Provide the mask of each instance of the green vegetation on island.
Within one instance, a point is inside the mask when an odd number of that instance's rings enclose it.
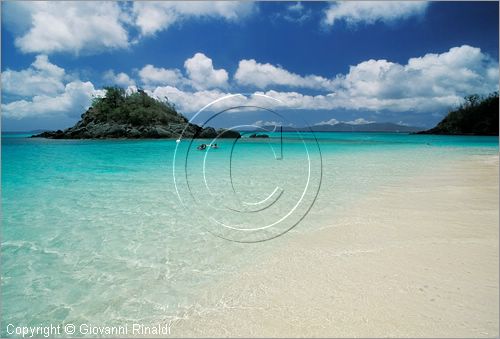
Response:
[[[477,95],[472,95],[465,97],[465,102],[459,106],[456,110],[449,112],[447,116],[435,127],[425,131],[419,132],[419,134],[438,134],[461,135],[499,135],[499,95],[497,91],[489,95],[484,97]]]
[[[176,111],[175,105],[165,98],[165,101],[160,101],[151,97],[142,90],[129,94],[122,88],[116,87],[105,87],[106,93],[105,97],[95,97],[92,102],[91,109],[87,112],[98,122],[103,122],[130,123],[134,126],[144,126],[169,123],[169,122],[188,123],[186,119]]]
[[[121,87],[105,87],[106,92],[104,96],[94,98],[89,109],[81,115],[81,120],[68,129],[41,133],[32,137],[42,137],[56,139],[84,139],[107,138],[177,138],[181,136],[189,138],[240,138],[239,132],[207,127],[203,128],[194,124],[189,123],[186,118],[177,112],[175,105],[166,98],[162,101],[149,96],[143,89],[129,94]]]

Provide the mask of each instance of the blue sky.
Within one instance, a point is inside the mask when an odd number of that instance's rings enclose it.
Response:
[[[294,125],[347,122],[355,124],[371,121],[399,123],[422,126],[433,126],[468,93],[486,94],[498,89],[498,2],[348,2],[208,2],[166,3],[142,2],[2,3],[2,130],[22,130],[69,127],[77,121],[94,96],[103,95],[102,86],[115,84],[134,90],[139,87],[160,98],[168,97],[188,117],[212,101],[233,93],[249,93],[243,104],[263,104],[253,93],[260,93],[280,100],[275,109],[284,115],[289,123]],[[256,111],[244,118],[264,123],[268,117]],[[237,114],[217,123],[223,125],[242,123]]]

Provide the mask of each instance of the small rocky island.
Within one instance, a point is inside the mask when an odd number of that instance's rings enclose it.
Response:
[[[436,127],[416,134],[434,134],[457,135],[480,135],[499,136],[499,95],[497,91],[486,97],[481,97],[476,95],[467,96],[464,103],[457,109],[448,113],[448,114]]]
[[[188,122],[186,118],[177,112],[175,105],[167,101],[163,102],[151,97],[142,90],[129,94],[122,88],[116,87],[106,87],[106,96],[95,98],[90,108],[81,115],[81,119],[74,126],[64,130],[50,131],[31,136],[55,139],[84,139],[117,138],[178,138],[184,132],[183,137],[192,138],[241,138],[240,133],[234,130],[216,129],[209,127],[204,128]]]
[[[262,134],[254,133],[250,135],[249,138],[268,138],[270,137],[266,134]]]

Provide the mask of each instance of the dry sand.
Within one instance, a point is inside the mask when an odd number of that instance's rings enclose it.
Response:
[[[188,318],[172,324],[172,336],[235,337],[374,337],[495,337],[499,335],[499,223],[498,156],[469,156],[426,174],[413,178],[399,185],[386,186],[343,214],[325,222],[326,228],[308,234],[292,236],[287,244],[241,274],[207,291],[200,306]]]

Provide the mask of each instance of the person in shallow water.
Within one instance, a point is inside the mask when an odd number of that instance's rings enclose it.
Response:
[[[205,145],[207,144],[202,144],[198,146],[197,149],[200,150],[205,150],[207,146]]]
[[[219,148],[217,144],[216,143],[211,146],[211,147],[215,149]]]

